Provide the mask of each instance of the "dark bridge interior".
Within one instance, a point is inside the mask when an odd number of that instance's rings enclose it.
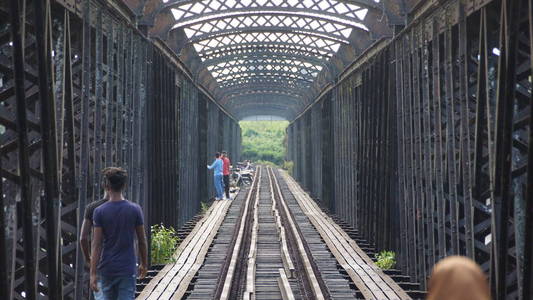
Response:
[[[89,0],[1,0],[0,7],[0,191],[0,299],[83,299],[86,293],[82,256],[77,241],[85,205],[102,197],[100,171],[104,166],[119,165],[128,168],[130,179],[127,197],[143,206],[148,224],[183,225],[200,210],[200,203],[213,194],[205,167],[214,152],[227,149],[234,161],[239,161],[241,137],[238,121],[249,116],[270,115],[292,121],[288,129],[287,159],[294,162],[294,176],[318,203],[358,229],[378,250],[396,250],[401,269],[424,285],[436,260],[455,253],[473,258],[489,276],[494,299],[531,299],[533,292],[533,144],[532,66],[533,4],[531,0]]]

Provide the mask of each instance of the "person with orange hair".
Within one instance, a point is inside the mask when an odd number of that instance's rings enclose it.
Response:
[[[490,292],[486,276],[478,265],[472,260],[466,257],[458,256],[450,256],[440,261],[434,266],[430,280],[427,300],[490,300]]]

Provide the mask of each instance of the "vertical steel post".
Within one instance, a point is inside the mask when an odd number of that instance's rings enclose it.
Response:
[[[525,223],[525,242],[524,257],[523,280],[522,286],[523,288],[521,297],[524,300],[533,295],[533,95],[530,91],[529,118],[529,135],[527,176],[526,199],[526,207],[525,214],[526,218]],[[529,41],[530,51],[529,55],[530,63],[530,72],[533,73],[533,1],[528,1]]]
[[[21,200],[18,204],[21,221],[23,225],[24,253],[24,285],[27,299],[32,300],[36,299],[37,290],[36,281],[36,263],[34,250],[33,221],[32,213],[33,209],[30,180],[27,126],[25,84],[24,42],[25,35],[24,28],[24,24],[26,20],[26,11],[19,8],[19,0],[10,0],[11,34],[13,41],[13,68],[15,87],[18,140],[18,150],[20,185],[20,194]]]

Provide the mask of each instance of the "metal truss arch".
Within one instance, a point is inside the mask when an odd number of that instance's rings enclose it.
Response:
[[[234,72],[259,72],[268,73],[274,71],[282,71],[291,72],[296,76],[312,80],[322,69],[322,67],[309,64],[300,63],[288,61],[272,60],[247,60],[240,62],[236,61],[224,63],[214,66],[209,66],[208,69],[216,79],[220,77],[220,75],[231,76],[237,73]]]
[[[316,49],[304,47],[298,44],[288,44],[284,45],[278,44],[271,44],[266,43],[258,45],[242,45],[230,47],[226,46],[218,47],[202,53],[202,58],[205,59],[217,58],[226,55],[237,55],[264,52],[282,55],[285,54],[287,55],[292,54],[311,57],[315,59],[325,60],[326,61],[332,57],[334,53],[320,49]]]
[[[226,93],[225,97],[220,101],[221,104],[225,104],[229,102],[233,99],[254,96],[258,95],[267,96],[272,96],[277,97],[279,96],[292,98],[298,101],[299,104],[300,102],[307,103],[303,99],[307,98],[307,95],[298,93],[291,93],[290,91],[281,89],[276,90],[274,89],[258,89],[256,90],[252,89],[244,91],[235,93]]]
[[[185,65],[192,65],[196,78],[208,78],[209,88],[214,96],[224,105],[228,97],[233,97],[236,86],[249,87],[252,80],[259,84],[270,84],[277,81],[281,86],[294,85],[306,92],[301,94],[304,103],[311,101],[325,85],[333,81],[336,75],[377,38],[389,35],[391,31],[388,27],[388,5],[374,1],[324,0],[311,1],[301,0],[260,0],[238,1],[207,0],[203,1],[170,1],[163,3],[154,11],[152,6],[155,22],[150,32],[163,39],[167,38],[177,53],[186,58]],[[254,89],[254,94],[260,91],[269,92],[269,87]],[[295,94],[288,90],[285,94]]]
[[[251,84],[244,84],[225,89],[224,88],[224,92],[228,95],[243,95],[260,93],[267,92],[283,93],[288,95],[299,96],[303,97],[307,95],[306,89],[294,86],[284,86],[269,84],[271,85],[265,84],[261,84],[257,85]]]
[[[203,64],[207,66],[214,65],[225,62],[226,61],[242,59],[248,59],[252,60],[268,58],[273,58],[283,60],[287,59],[294,60],[304,61],[316,65],[321,65],[325,67],[330,66],[330,63],[325,59],[318,58],[310,55],[304,55],[305,52],[301,53],[279,53],[268,51],[257,51],[244,54],[233,53],[229,53],[223,56],[211,57],[203,57]]]
[[[277,87],[279,88],[282,83],[284,87],[291,89],[309,91],[309,84],[306,82],[302,83],[295,81],[286,81],[285,79],[281,79],[273,77],[252,77],[250,78],[244,79],[242,83],[238,83],[234,82],[225,86],[223,90],[226,91],[231,91],[232,88],[244,88],[247,86],[261,86],[266,88],[271,87]]]
[[[235,84],[241,84],[247,82],[247,80],[254,78],[263,79],[269,79],[274,78],[279,79],[279,84],[290,83],[296,83],[304,87],[311,88],[312,81],[299,78],[295,77],[292,73],[288,72],[271,72],[267,74],[244,72],[240,72],[232,75],[239,75],[236,77],[221,77],[218,82],[221,89],[231,86]]]
[[[218,37],[192,44],[194,48],[201,57],[205,52],[223,47],[226,47],[232,49],[249,46],[263,47],[268,46],[281,46],[279,47],[291,46],[297,49],[303,49],[317,52],[326,55],[326,54],[333,55],[337,52],[341,44],[337,42],[309,36],[304,34],[296,33],[280,33],[276,32],[264,33],[259,32],[257,33],[247,33],[230,35],[222,37]]]
[[[316,38],[322,39],[337,43],[344,44],[348,44],[351,42],[346,38],[338,35],[325,32],[321,32],[315,31],[308,29],[303,29],[287,27],[286,28],[280,27],[251,27],[249,28],[235,28],[222,30],[204,34],[192,37],[189,39],[189,43],[196,43],[202,41],[209,40],[215,38],[223,37],[246,33],[285,33],[296,34]]]

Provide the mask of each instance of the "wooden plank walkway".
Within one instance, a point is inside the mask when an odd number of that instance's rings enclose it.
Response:
[[[137,298],[137,300],[154,300],[159,299],[163,300],[172,299],[181,299],[185,293],[194,276],[203,263],[210,245],[220,226],[231,204],[231,200],[222,200],[214,202],[205,215],[196,225],[192,231],[179,246],[174,255],[175,262],[167,265],[152,279]]]
[[[387,299],[394,300],[402,300],[411,299],[404,290],[378,267],[374,263],[368,255],[360,249],[356,242],[325,213],[320,208],[300,186],[293,179],[284,172],[280,171],[290,190],[295,197],[301,208],[317,230],[338,262],[345,270],[366,299],[372,299],[383,300]]]

